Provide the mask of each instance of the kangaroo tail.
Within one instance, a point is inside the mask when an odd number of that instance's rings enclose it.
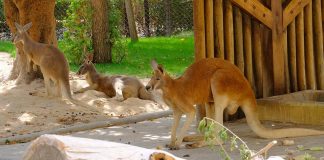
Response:
[[[311,129],[299,128],[276,129],[272,129],[266,128],[263,126],[258,118],[256,101],[254,100],[248,100],[246,104],[242,106],[242,109],[245,114],[249,127],[260,137],[265,138],[270,138],[268,139],[275,138],[295,137],[303,136],[322,135],[324,134],[324,131],[315,130]]]
[[[143,86],[139,88],[139,97],[140,99],[149,100],[156,102],[156,100],[154,98],[153,94],[147,91],[144,86]]]

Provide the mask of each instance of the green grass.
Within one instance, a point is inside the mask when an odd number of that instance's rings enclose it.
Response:
[[[193,35],[189,33],[171,37],[160,37],[144,38],[140,38],[138,42],[128,42],[128,55],[122,62],[118,64],[114,63],[110,64],[96,64],[97,72],[113,75],[119,74],[124,75],[132,75],[140,77],[147,77],[151,76],[152,70],[150,66],[150,61],[155,58],[157,62],[165,67],[166,71],[172,75],[181,75],[185,68],[193,62],[194,56],[194,48]],[[5,51],[11,53],[14,51],[14,48],[10,42],[0,42],[0,51]],[[79,65],[70,64],[71,71],[77,71]]]
[[[13,44],[11,43],[13,42],[7,41],[0,41],[0,50],[1,52],[5,52],[9,53],[12,57],[15,57],[16,50]]]

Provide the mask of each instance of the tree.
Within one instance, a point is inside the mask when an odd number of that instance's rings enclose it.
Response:
[[[56,21],[54,16],[55,0],[18,0],[3,0],[6,21],[12,33],[16,33],[16,28],[14,24],[16,21],[22,25],[32,22],[33,24],[32,28],[29,30],[29,34],[32,39],[38,42],[57,45],[57,42],[55,32]],[[33,68],[32,65],[34,64],[28,64],[26,56],[22,50],[21,47],[17,46],[16,58],[14,62],[14,65],[9,78],[10,80],[16,79],[16,84],[24,83],[28,84],[35,79],[42,76],[42,75],[39,69],[36,71],[28,71],[27,68]],[[32,67],[27,67],[29,65]]]
[[[171,0],[164,0],[165,14],[166,17],[165,18],[166,35],[169,36],[172,34],[171,18]]]
[[[109,24],[108,13],[109,15],[108,8],[108,1],[106,0],[91,0],[92,8],[93,8],[92,21],[92,40],[94,52],[94,62],[101,63],[113,62],[112,61],[112,57],[111,53],[112,49],[112,43],[110,42],[109,33]]]
[[[138,39],[136,27],[134,15],[133,11],[132,2],[131,0],[125,0],[125,5],[126,11],[128,22],[129,30],[132,42],[133,41],[137,41]]]
[[[150,37],[150,19],[149,8],[149,4],[148,0],[144,0],[144,17],[145,27],[145,31],[144,29],[145,36]]]

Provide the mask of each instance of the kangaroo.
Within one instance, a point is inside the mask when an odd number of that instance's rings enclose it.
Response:
[[[263,127],[257,115],[257,105],[254,93],[249,83],[239,69],[228,61],[215,58],[207,58],[199,61],[189,66],[182,76],[176,79],[172,79],[164,70],[162,66],[157,64],[156,60],[152,60],[151,66],[154,71],[153,75],[146,87],[146,90],[161,89],[163,94],[163,101],[173,109],[173,123],[171,131],[171,142],[168,147],[171,149],[179,149],[185,134],[195,117],[195,105],[204,105],[206,109],[206,116],[213,119],[222,124],[223,124],[223,112],[226,107],[230,114],[234,114],[240,106],[245,114],[248,125],[259,137],[266,138],[278,138],[304,136],[324,134],[324,131],[299,128],[279,129],[270,129]],[[186,116],[186,120],[177,138],[176,136],[176,131],[178,127],[180,118],[184,113]],[[196,148],[206,145],[203,141],[200,142],[186,145],[187,148]],[[218,127],[215,131],[219,131]],[[190,137],[186,140],[190,141]]]
[[[146,90],[145,87],[137,78],[124,76],[107,76],[102,75],[97,72],[93,63],[92,62],[93,58],[93,54],[88,54],[77,72],[77,75],[86,75],[86,81],[88,82],[89,86],[85,88],[79,89],[81,90],[74,92],[76,93],[80,93],[84,92],[88,90],[96,90],[102,92],[104,92],[107,96],[111,98],[115,96],[116,96],[116,90],[117,90],[119,86],[122,93],[121,93],[123,97],[123,101],[131,97],[138,98],[146,100],[150,100],[154,101],[153,95]]]
[[[52,45],[47,44],[39,43],[31,39],[26,31],[31,28],[32,24],[33,23],[29,23],[24,26],[22,26],[15,22],[16,29],[17,27],[17,32],[14,39],[14,44],[22,43],[22,48],[27,56],[29,60],[33,61],[37,65],[39,66],[44,78],[44,80],[46,91],[48,97],[55,96],[60,97],[64,97],[73,103],[84,106],[83,104],[78,101],[73,99],[71,94],[69,80],[69,66],[67,61],[63,53],[59,49]],[[56,89],[54,94],[51,88],[51,82],[53,82]]]

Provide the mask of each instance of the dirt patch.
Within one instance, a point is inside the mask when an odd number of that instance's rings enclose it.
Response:
[[[105,94],[103,93],[92,90],[84,93],[73,95],[74,98],[89,105],[90,107],[85,107],[77,106],[66,101],[56,98],[50,98],[45,95],[45,90],[43,80],[36,80],[28,85],[16,85],[14,81],[7,81],[3,78],[8,77],[12,60],[9,56],[5,59],[1,59],[0,68],[0,76],[4,79],[0,79],[0,129],[0,138],[13,136],[58,128],[76,124],[105,120],[112,117],[123,117],[143,113],[160,111],[169,109],[167,107],[151,101],[138,99],[139,98],[130,98],[124,101],[121,101],[121,95],[113,98],[107,98]],[[71,73],[70,80],[71,88],[74,92],[87,85],[86,81],[78,77]],[[0,53],[0,58],[2,58],[4,53]],[[142,81],[147,82],[147,80]]]

